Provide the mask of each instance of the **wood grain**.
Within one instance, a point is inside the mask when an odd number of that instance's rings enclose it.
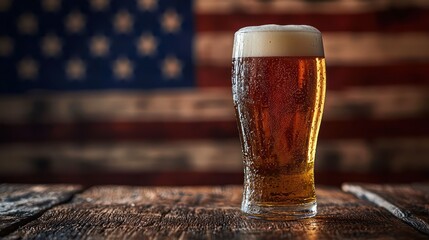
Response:
[[[418,184],[410,185],[386,185],[364,184],[345,183],[342,187],[344,191],[349,192],[360,198],[370,201],[376,205],[384,208],[400,219],[422,232],[429,235],[429,185]]]
[[[48,209],[58,204],[69,200],[77,191],[81,190],[82,187],[70,185],[29,185],[7,184],[0,184],[0,236],[6,235],[14,230],[18,227],[32,220]]]
[[[322,187],[317,190],[319,209],[319,213],[316,218],[294,221],[274,222],[251,219],[241,214],[239,207],[241,199],[241,187],[236,186],[216,187],[189,187],[179,188],[159,187],[153,188],[135,187],[105,186],[92,188],[81,194],[77,195],[71,203],[60,205],[46,212],[39,218],[10,235],[7,239],[50,239],[54,238],[107,239],[242,239],[278,239],[282,238],[303,239],[369,239],[373,238],[422,239],[426,237],[394,217],[385,210],[372,205],[351,195],[335,189]]]

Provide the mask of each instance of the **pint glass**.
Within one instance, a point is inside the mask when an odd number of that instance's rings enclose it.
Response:
[[[235,33],[232,64],[232,82],[233,98],[241,141],[244,170],[244,188],[241,210],[251,217],[274,220],[282,220],[302,218],[315,216],[317,211],[314,180],[314,162],[318,133],[322,115],[325,95],[325,60],[321,33],[313,27],[302,25],[265,25],[243,28]]]

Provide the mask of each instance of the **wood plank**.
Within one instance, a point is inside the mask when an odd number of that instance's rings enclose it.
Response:
[[[401,64],[397,64],[369,66],[328,66],[326,70],[327,76],[327,90],[341,90],[353,87],[386,86],[418,86],[427,87],[429,84],[429,63],[403,63]],[[231,88],[231,66],[216,66],[204,65],[198,67],[196,70],[198,86],[206,88],[211,87],[222,87]]]
[[[422,118],[420,119],[402,119],[380,120],[368,120],[360,119],[337,121],[322,121],[319,136],[320,139],[337,139],[341,138],[346,139],[360,138],[365,139],[384,138],[407,137],[423,137],[429,135],[429,128],[427,128],[427,118]]]
[[[154,141],[159,140],[175,140],[190,139],[213,138],[218,139],[234,137],[238,136],[237,126],[235,121],[194,121],[184,122],[180,121],[168,122],[91,122],[69,123],[39,124],[0,124],[0,133],[1,131],[0,141],[5,143],[14,141],[25,142],[38,142],[43,141],[47,142],[54,141],[67,141],[71,140],[84,141],[94,141],[94,140],[107,142],[112,141],[139,141],[146,139]]]
[[[35,219],[47,210],[61,203],[68,201],[74,194],[82,189],[80,186],[72,185],[30,185],[8,184],[0,184],[0,237],[6,235],[27,223]]]
[[[313,1],[291,0],[286,1],[282,0],[272,0],[268,1],[250,0],[243,1],[231,0],[195,0],[195,8],[197,13],[208,14],[248,13],[252,13],[257,14],[263,12],[289,14],[317,13],[334,14],[339,12],[351,14],[358,13],[375,12],[385,10],[403,10],[417,8],[428,8],[429,6],[428,2],[424,0],[412,0],[396,2],[380,0],[374,0],[370,1],[362,0],[348,0],[326,1]]]
[[[422,239],[426,237],[411,227],[403,223],[383,209],[335,189],[322,187],[317,189],[319,213],[315,218],[296,221],[264,221],[252,219],[243,216],[239,209],[241,198],[241,186],[213,187],[155,188],[104,186],[92,188],[76,197],[72,203],[58,206],[44,213],[41,217],[21,228],[9,236],[10,239],[55,238],[77,238],[154,239],[274,239],[282,238],[301,239],[360,239],[377,238]]]
[[[387,32],[427,31],[427,25],[429,21],[429,9],[407,8],[409,9],[393,9],[375,12],[355,13],[349,14],[342,12],[336,12],[332,14],[318,13],[288,13],[280,12],[276,14],[264,12],[255,14],[239,12],[234,12],[227,14],[196,14],[196,29],[200,32],[220,32],[229,31],[234,32],[245,26],[259,25],[276,23],[280,24],[299,23],[314,26],[323,32],[332,31],[345,31],[362,32],[366,31]]]
[[[173,171],[214,172],[224,173],[231,172],[243,172],[241,146],[238,137],[231,139],[214,140],[204,139],[169,141],[113,142],[75,142],[25,143],[18,143],[0,144],[0,174],[27,174],[45,172],[63,173],[78,172],[93,172],[108,173],[116,172],[139,173]],[[370,172],[397,173],[413,171],[429,171],[429,161],[425,161],[429,155],[429,137],[423,138],[374,139],[368,140],[357,139],[319,140],[317,147],[315,167],[316,172],[321,171],[356,172]]]
[[[426,46],[429,41],[429,36],[428,32],[412,32],[390,33],[366,32],[340,31],[342,32],[323,32],[322,34],[327,66],[359,66],[378,65],[395,64],[407,62],[427,63],[429,56],[429,48]],[[196,36],[195,41],[195,50],[196,62],[201,65],[231,66],[231,57],[234,33],[226,31],[224,32],[205,32]]]
[[[30,93],[23,95],[0,95],[0,122],[9,123],[48,122],[101,121],[143,121],[169,121],[173,120],[180,121],[206,121],[231,119],[234,115],[231,88],[203,89],[188,88],[186,89],[169,89],[149,91],[142,90],[130,91],[123,90],[103,91],[96,91],[58,92],[52,91],[40,93]]]
[[[237,125],[234,119],[229,121],[201,121],[179,122],[175,121],[167,122],[87,122],[65,123],[39,124],[0,124],[0,143],[7,144],[14,142],[41,142],[74,141],[82,143],[96,141],[107,142],[116,141],[139,141],[146,140],[157,141],[166,140],[170,141],[179,140],[202,139],[206,138],[217,139],[237,138],[238,134]],[[364,119],[322,121],[319,137],[321,139],[352,139],[356,138],[373,139],[373,138],[426,137],[429,135],[429,128],[427,128],[427,118],[423,117],[419,118],[393,119],[372,120]]]
[[[362,199],[368,200],[378,206],[384,208],[397,217],[423,233],[429,235],[429,211],[428,207],[429,199],[429,184],[399,185],[387,185],[363,184],[345,183],[342,187],[343,190],[351,193]]]
[[[124,91],[100,92],[71,92],[67,93],[51,92],[43,94],[34,93],[23,96],[17,95],[0,96],[0,124],[41,124],[61,122],[66,124],[73,123],[98,122],[131,122],[159,122],[158,124],[173,122],[206,122],[208,126],[210,122],[235,120],[231,87],[216,88],[169,90],[162,90],[151,92],[142,91],[128,92]],[[370,86],[352,86],[339,90],[327,90],[323,120],[335,120],[365,118],[387,119],[392,118],[403,118],[429,115],[428,99],[429,85],[429,74],[419,74],[424,70],[420,68],[420,72],[415,73],[428,84],[414,85],[413,81],[406,80],[417,76],[410,73],[408,77],[396,70],[391,73],[400,75],[408,84],[400,84],[394,85],[382,84]],[[328,80],[327,85],[335,85],[346,80],[341,77]],[[361,68],[362,72],[370,72],[375,69],[367,68]],[[372,74],[356,74],[360,77],[365,78]],[[373,82],[379,82],[375,76],[383,77],[374,73]],[[120,128],[127,129],[128,125],[124,125]],[[386,78],[393,77],[386,73]]]

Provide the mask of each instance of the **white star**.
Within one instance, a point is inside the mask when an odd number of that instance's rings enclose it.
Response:
[[[161,24],[164,31],[168,33],[172,33],[176,32],[180,29],[181,21],[182,21],[179,15],[173,10],[167,10],[163,15],[161,19]]]
[[[132,30],[133,24],[133,19],[131,15],[125,10],[121,10],[115,15],[113,24],[114,24],[115,31],[118,33],[128,33]]]
[[[170,56],[163,60],[162,67],[162,72],[165,78],[172,79],[179,77],[181,74],[182,69],[182,65],[180,61],[176,57]]]
[[[60,39],[56,36],[52,34],[48,34],[43,38],[41,43],[41,47],[43,54],[47,57],[54,57],[58,56],[61,52],[62,48],[62,44]]]
[[[118,58],[113,64],[113,70],[116,77],[121,80],[125,80],[130,78],[133,74],[133,67],[134,69],[133,63],[127,58],[125,58],[121,57],[123,58]]]
[[[70,79],[74,80],[78,80],[83,78],[85,76],[86,72],[86,66],[84,62],[80,59],[78,58],[75,58],[68,60],[65,67],[67,77]]]
[[[158,45],[156,38],[151,34],[149,33],[143,33],[139,38],[137,41],[137,48],[140,54],[144,56],[153,55],[156,51],[156,49]]]
[[[38,64],[33,58],[27,57],[22,59],[18,62],[17,69],[18,75],[19,75],[21,79],[32,80],[37,77],[39,69],[39,65]]]
[[[99,36],[95,36],[90,39],[90,50],[93,56],[101,57],[106,55],[109,51],[109,48],[110,44],[108,38],[104,36],[100,35]]]
[[[57,12],[60,8],[61,4],[61,0],[44,0],[41,2],[43,10],[47,12]]]
[[[4,12],[9,10],[11,5],[11,0],[0,0],[0,12]]]
[[[65,20],[65,26],[68,32],[71,33],[78,33],[82,31],[85,26],[86,22],[85,16],[81,13],[79,11],[75,11],[67,15],[67,16]]]
[[[10,37],[6,36],[2,37],[0,37],[0,56],[7,57],[5,56],[10,56],[13,51],[14,47],[14,45],[13,41]]]
[[[139,8],[143,11],[153,11],[157,6],[157,0],[138,0],[138,4]]]
[[[102,11],[106,10],[109,5],[109,0],[92,0],[90,1],[91,7],[92,9],[96,11]]]
[[[25,34],[32,35],[36,33],[38,29],[38,21],[36,17],[32,14],[30,13],[27,13],[20,15],[17,21],[17,27],[19,32],[23,34]]]

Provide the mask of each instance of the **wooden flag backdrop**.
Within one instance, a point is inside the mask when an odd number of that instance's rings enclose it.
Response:
[[[289,1],[273,0],[269,1],[197,0],[190,2],[191,18],[180,10],[180,1],[176,1],[170,6],[168,1],[136,1],[127,6],[131,17],[136,22],[140,14],[153,13],[152,20],[166,31],[182,31],[191,36],[191,59],[163,55],[155,65],[143,65],[145,60],[133,59],[132,54],[127,59],[136,61],[130,65],[125,61],[106,64],[119,80],[132,76],[139,80],[138,69],[148,66],[161,69],[158,75],[155,69],[150,82],[139,85],[118,85],[114,82],[106,87],[83,87],[76,89],[65,84],[53,89],[48,87],[9,87],[9,79],[2,78],[2,94],[0,98],[0,180],[7,181],[77,182],[82,183],[189,184],[241,183],[242,168],[240,148],[232,105],[230,76],[233,33],[243,26],[273,23],[282,24],[310,24],[322,31],[327,62],[327,96],[316,160],[316,169],[321,183],[338,183],[343,180],[406,181],[426,179],[429,169],[429,2],[416,0],[404,1],[363,0],[309,1],[293,0]],[[125,51],[136,51],[143,55],[156,48],[155,53],[161,55],[170,48],[161,45],[169,39],[153,29],[154,41],[139,42],[141,36],[136,35],[129,44],[136,47]],[[124,11],[119,1],[89,1],[79,4],[102,12],[103,2],[114,20],[117,12]],[[90,65],[86,66],[87,73],[82,76],[79,61],[66,72],[68,77],[85,76],[85,81],[91,81]],[[11,50],[10,36],[1,36],[0,53],[4,58]],[[0,7],[4,18],[13,4],[9,1],[1,1]],[[31,76],[31,63],[29,69],[21,70],[21,76]],[[117,25],[127,29],[126,16]],[[140,7],[141,12],[131,12],[132,4]],[[112,54],[114,41],[112,32],[110,49]],[[4,73],[7,65],[4,59],[1,66]],[[47,3],[57,1],[39,1],[45,8]],[[18,61],[11,69],[20,70]],[[138,32],[137,23],[130,31]]]

